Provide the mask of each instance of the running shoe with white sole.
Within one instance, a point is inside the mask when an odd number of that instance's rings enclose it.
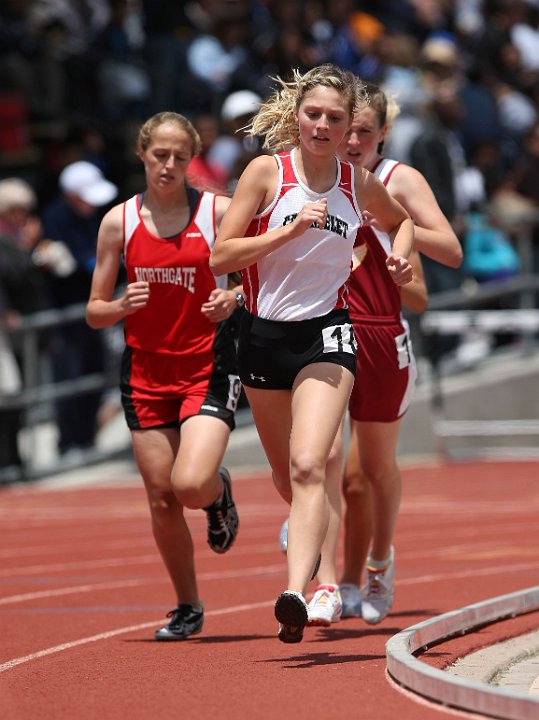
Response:
[[[330,584],[322,584],[317,587],[315,593],[308,606],[308,625],[328,627],[333,623],[341,621],[342,611],[342,604],[339,586]]]
[[[288,524],[289,522],[288,517],[283,523],[280,530],[279,537],[279,546],[282,553],[287,554],[288,542]],[[321,560],[321,554],[319,554],[312,573],[311,580],[315,578],[318,572],[320,566]]]
[[[392,547],[389,560],[385,567],[380,568],[372,565],[372,560],[367,559],[367,581],[364,589],[361,610],[363,619],[369,624],[376,624],[382,621],[386,617],[390,610],[394,599],[394,551]]]
[[[217,500],[209,506],[204,509],[207,515],[208,524],[207,535],[207,541],[213,551],[219,554],[225,553],[231,546],[237,535],[239,524],[239,520],[237,510],[232,495],[231,480],[229,472],[226,468],[220,467],[219,474],[223,482],[223,491]]]
[[[308,609],[304,598],[299,592],[286,590],[277,599],[275,605],[275,616],[279,623],[278,636],[279,640],[285,643],[297,643],[301,641],[303,637],[303,632],[308,620]]]
[[[362,615],[362,600],[359,586],[351,583],[344,583],[339,586],[342,602],[342,618],[361,617]]]
[[[192,635],[198,634],[202,628],[204,620],[204,612],[202,602],[194,604],[181,604],[176,608],[170,611],[166,616],[171,619],[169,623],[155,632],[155,639],[159,641],[170,641],[183,640]]]

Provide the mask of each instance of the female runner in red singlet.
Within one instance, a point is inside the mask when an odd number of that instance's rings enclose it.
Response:
[[[123,320],[126,344],[122,364],[121,392],[125,418],[130,429],[135,458],[147,491],[154,537],[176,593],[177,605],[169,614],[170,621],[156,632],[156,640],[179,640],[201,631],[204,611],[197,589],[193,544],[183,509],[205,509],[208,522],[208,543],[216,553],[226,553],[237,535],[238,517],[232,496],[229,472],[221,464],[231,429],[240,389],[235,360],[234,332],[228,320],[237,306],[237,289],[227,290],[227,276],[215,277],[208,266],[217,228],[231,199],[208,192],[198,192],[186,184],[187,165],[200,148],[199,136],[189,121],[179,114],[164,111],[147,120],[139,132],[137,150],[144,167],[147,187],[143,192],[114,207],[102,220],[98,237],[96,266],[87,310],[87,322],[94,328],[103,328]],[[122,258],[127,270],[127,287],[118,298],[113,295]]]

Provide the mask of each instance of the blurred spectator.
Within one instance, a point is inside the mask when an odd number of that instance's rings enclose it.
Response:
[[[412,143],[410,154],[413,165],[425,175],[434,192],[439,204],[447,218],[458,229],[459,217],[468,210],[471,204],[482,202],[485,198],[482,176],[476,169],[469,166],[458,132],[464,109],[457,87],[450,81],[438,85],[432,94],[432,100],[428,104],[422,132]]]
[[[48,41],[56,58],[60,58],[63,71],[62,80],[65,84],[63,113],[79,112],[94,117],[99,114],[99,90],[96,70],[97,56],[93,49],[93,44],[98,34],[106,25],[110,16],[109,0],[78,0],[74,3],[70,0],[41,0],[38,16],[42,25],[46,29]]]
[[[258,109],[263,100],[257,94],[249,90],[239,90],[227,96],[221,108],[221,117],[224,132],[214,142],[208,154],[208,161],[225,169],[228,186],[233,190],[234,180],[238,179],[243,169],[253,156],[259,152],[259,146],[249,137],[243,131]]]
[[[147,115],[150,92],[150,81],[143,56],[144,37],[137,6],[133,0],[109,0],[111,15],[107,24],[95,39],[94,47],[98,53],[98,68],[99,96],[104,119],[122,121],[132,118],[141,119]]]
[[[380,51],[385,31],[384,25],[371,15],[358,11],[350,13],[347,18],[347,22],[337,29],[332,46],[331,56],[333,61],[339,66],[351,71],[366,81],[379,82],[383,76],[383,65],[380,58]]]
[[[532,0],[528,0],[523,8],[523,14],[520,19],[511,28],[510,35],[512,42],[519,51],[522,63],[524,69],[535,73],[539,72],[539,4]]]
[[[433,32],[449,28],[453,2],[444,2],[429,0],[385,0],[379,16],[389,32],[402,32],[414,37],[421,43]],[[374,0],[371,4],[371,12],[376,12],[380,4]]]
[[[226,94],[237,87],[256,87],[259,75],[259,71],[249,43],[249,14],[231,13],[233,2],[230,8],[225,4],[217,4],[212,14],[212,25],[208,31],[193,38],[187,49],[187,67],[197,86],[196,91],[200,109],[211,112]]]
[[[410,149],[411,164],[422,173],[431,187],[442,210],[452,225],[457,234],[461,236],[464,225],[464,216],[472,204],[483,202],[485,198],[482,177],[478,170],[468,166],[463,148],[456,131],[462,115],[463,107],[455,86],[450,82],[438,86],[429,105],[422,131],[413,142]],[[430,293],[454,289],[460,286],[460,271],[433,262],[425,257],[424,268],[427,285]]]
[[[191,159],[187,172],[187,179],[193,187],[201,189],[211,189],[221,193],[226,189],[228,174],[224,166],[210,159],[209,155],[219,135],[220,126],[218,121],[214,116],[205,114],[196,117],[193,121],[193,125],[199,134],[201,145],[200,153]]]
[[[72,253],[76,264],[74,271],[65,277],[56,277],[50,284],[50,292],[53,305],[59,308],[87,301],[95,259],[97,232],[105,209],[117,195],[117,187],[106,179],[97,166],[85,161],[79,161],[65,167],[59,178],[60,194],[43,210],[43,220],[46,236],[54,240],[63,241]],[[88,374],[104,372],[105,366],[103,335],[90,329],[83,319],[78,322],[60,326],[53,339],[52,352],[53,373],[55,381],[73,380]],[[58,449],[61,454],[93,446],[96,430],[96,421],[101,399],[101,392],[91,392],[83,395],[56,401],[56,419],[59,432]]]
[[[449,33],[430,35],[421,47],[419,58],[419,63],[421,71],[421,81],[424,88],[429,91],[434,91],[440,83],[451,80],[460,85],[464,80],[461,70],[461,62],[458,48],[454,39]]]
[[[536,123],[526,137],[522,154],[501,184],[493,198],[493,209],[499,221],[510,232],[514,232],[530,226],[532,227],[531,239],[532,245],[530,249],[532,267],[524,267],[525,272],[539,273],[539,122]]]
[[[484,15],[484,25],[470,50],[472,58],[470,70],[480,83],[489,89],[496,99],[499,122],[504,134],[502,149],[507,163],[511,164],[519,153],[523,137],[531,128],[537,117],[537,109],[533,96],[537,86],[537,74],[531,73],[525,67],[522,56],[517,46],[513,41],[513,31],[525,23],[527,3],[522,0],[485,0],[483,5]]]
[[[328,61],[331,56],[330,51],[334,30],[332,24],[324,15],[323,3],[312,0],[302,3],[278,0],[267,5],[264,21],[257,29],[253,47],[260,59],[260,71],[268,77],[257,83],[255,90],[265,96],[270,92],[271,88],[268,78],[277,76],[287,78],[293,67],[303,72],[315,65]]]
[[[18,434],[21,427],[19,411],[0,407],[0,471],[13,473],[14,480],[19,478],[22,463],[18,445]],[[6,305],[1,280],[0,281],[0,401],[20,391],[22,385],[20,371],[10,342],[10,338],[6,330],[4,320]]]
[[[30,184],[17,178],[8,178],[0,182],[0,394],[14,393],[21,389],[21,366],[22,354],[21,339],[16,336],[10,337],[6,332],[16,329],[23,315],[39,311],[46,307],[46,296],[42,273],[33,261],[32,252],[42,238],[41,223],[32,213],[38,201]],[[0,409],[0,467],[20,467],[22,463],[18,446],[18,435],[22,425],[22,411],[18,409]]]
[[[463,271],[479,283],[504,279],[515,276],[520,272],[521,266],[520,259],[509,237],[496,225],[488,211],[474,210],[467,214],[463,243],[464,254]]]
[[[409,149],[412,142],[422,130],[421,112],[428,98],[428,94],[422,84],[419,66],[419,56],[420,46],[418,41],[410,35],[400,33],[387,33],[384,39],[383,49],[385,60],[385,69],[383,78],[380,85],[388,97],[394,97],[401,110],[393,125],[393,130],[386,143],[386,154],[391,157],[410,165]]]
[[[190,108],[190,99],[187,91],[187,68],[186,51],[189,43],[196,33],[196,27],[189,16],[188,9],[199,3],[180,3],[176,0],[142,0],[143,29],[145,34],[144,55],[149,75],[151,92],[149,112],[150,115],[167,110],[186,113]]]

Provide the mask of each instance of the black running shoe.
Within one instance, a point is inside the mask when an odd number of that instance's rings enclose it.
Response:
[[[204,620],[204,613],[202,603],[196,605],[190,604],[181,604],[176,608],[170,611],[166,616],[172,619],[167,625],[157,630],[155,634],[155,639],[159,641],[169,641],[182,640],[192,635],[198,634],[202,628]]]
[[[303,637],[303,631],[308,621],[308,609],[304,598],[300,593],[292,591],[284,591],[277,599],[275,606],[275,617],[279,622],[278,639],[285,643],[297,643],[301,641]]]
[[[239,524],[239,520],[237,510],[232,496],[231,481],[230,475],[227,469],[223,467],[219,469],[219,474],[223,482],[223,491],[221,495],[213,504],[208,507],[204,508],[207,515],[208,523],[207,537],[208,543],[213,551],[220,554],[225,553],[231,546],[237,535]]]

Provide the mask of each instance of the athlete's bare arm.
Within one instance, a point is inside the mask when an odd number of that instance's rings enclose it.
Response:
[[[216,195],[215,200],[215,219],[217,231],[219,228],[222,220],[231,202],[231,197],[223,195]]]
[[[412,250],[414,238],[414,227],[411,219],[407,212],[398,201],[391,197],[383,183],[370,172],[362,168],[356,172],[356,194],[362,205],[361,209],[371,217],[379,228],[390,236],[392,247],[392,252],[388,257],[386,264],[393,280],[397,285],[402,285],[411,281],[413,273],[408,258]]]
[[[449,267],[458,268],[462,262],[463,254],[461,245],[449,222],[441,210],[430,186],[422,174],[414,168],[404,164],[398,164],[388,180],[387,187],[392,196],[398,200],[411,216],[415,224],[415,248],[427,256]]]
[[[428,304],[428,292],[425,281],[420,255],[417,251],[412,250],[409,259],[413,272],[413,277],[411,281],[401,287],[401,299],[403,304],[413,312],[417,314],[424,312]]]
[[[327,214],[327,203],[324,201],[308,203],[301,209],[293,222],[260,235],[245,238],[245,233],[251,220],[270,204],[274,196],[278,180],[278,169],[276,161],[273,157],[264,155],[254,159],[247,167],[240,178],[229,208],[224,216],[210,260],[210,266],[215,275],[233,272],[249,266],[287,242],[299,236],[314,223],[323,227]]]
[[[147,282],[141,281],[129,284],[120,298],[113,299],[114,291],[118,274],[123,246],[123,205],[117,205],[108,212],[102,220],[98,235],[96,264],[93,274],[91,290],[86,310],[86,320],[90,327],[97,329],[110,326],[147,304],[149,296],[149,286]]]

